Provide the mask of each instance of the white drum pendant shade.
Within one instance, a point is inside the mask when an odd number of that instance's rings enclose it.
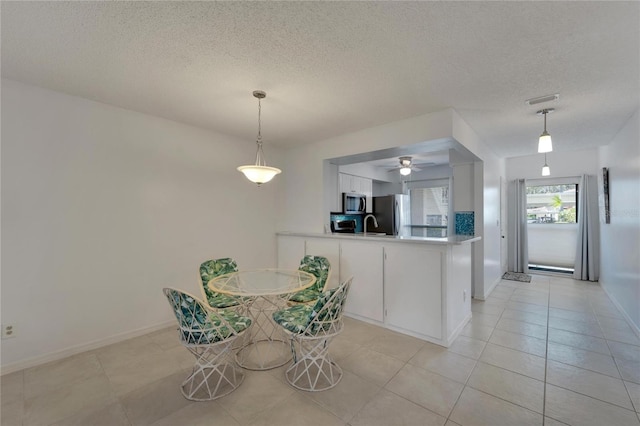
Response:
[[[550,174],[550,170],[549,166],[545,164],[542,169],[542,176],[549,176]]]
[[[548,109],[544,109],[537,112],[538,115],[542,114],[544,117],[544,128],[543,133],[539,136],[538,151],[539,153],[543,153],[552,152],[553,148],[552,147],[552,142],[551,135],[547,132],[546,123],[546,117],[548,113],[552,113],[555,109],[553,107]]]
[[[540,137],[539,139],[538,150],[539,153],[544,153],[551,152],[552,150],[552,140],[550,135],[545,131]]]
[[[547,163],[547,157],[545,152],[545,162],[542,169],[542,176],[549,176],[550,174],[550,168]]]

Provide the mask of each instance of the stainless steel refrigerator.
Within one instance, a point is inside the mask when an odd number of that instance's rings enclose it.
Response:
[[[368,231],[384,232],[388,235],[403,236],[411,236],[411,232],[410,221],[411,217],[410,200],[409,195],[399,194],[379,197],[373,197],[373,212],[378,223],[378,228],[368,227]],[[369,219],[369,226],[374,224]]]

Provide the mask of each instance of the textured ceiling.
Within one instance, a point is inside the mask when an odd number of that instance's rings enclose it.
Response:
[[[557,151],[571,151],[608,143],[640,104],[640,2],[65,2],[1,2],[2,76],[55,90],[215,130],[253,141],[257,126],[257,103],[250,93],[255,89],[266,90],[267,98],[262,102],[264,143],[285,146],[309,143],[352,131],[452,107],[499,156],[507,157],[534,154],[543,119],[534,113],[539,107],[524,105],[525,99],[560,92],[560,101],[542,105],[557,108],[547,121]]]

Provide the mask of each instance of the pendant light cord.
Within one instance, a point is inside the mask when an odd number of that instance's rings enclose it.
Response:
[[[264,156],[262,145],[261,132],[261,98],[258,98],[258,124],[257,147],[258,145],[256,156],[256,166],[266,166],[266,162]]]
[[[261,100],[262,99],[258,98],[258,140],[261,141]],[[545,129],[546,127],[546,114],[545,116]]]

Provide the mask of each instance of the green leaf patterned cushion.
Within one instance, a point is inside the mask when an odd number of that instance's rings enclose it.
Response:
[[[347,290],[344,285],[322,292],[312,309],[312,316],[315,320],[310,332],[315,333],[322,329],[326,330],[330,328],[330,324],[327,323],[334,320],[340,316],[346,300]],[[326,306],[337,291],[338,293],[328,306]]]
[[[273,320],[289,331],[296,334],[304,332],[308,325],[311,319],[312,307],[305,305],[297,305],[280,310],[273,313]]]
[[[313,335],[323,330],[326,331],[331,328],[331,323],[339,319],[346,297],[347,292],[344,285],[339,286],[321,293],[317,301],[313,306],[307,305],[296,305],[273,313],[274,321],[293,333],[299,334],[303,333]],[[335,293],[336,295],[332,300]]]
[[[305,255],[301,261],[299,268],[299,270],[313,274],[316,278],[316,282],[308,289],[313,289],[319,292],[323,291],[330,272],[330,264],[327,258],[322,256]]]
[[[240,305],[240,300],[235,297],[215,292],[209,288],[208,283],[211,279],[224,274],[235,272],[238,270],[236,262],[230,258],[221,258],[219,259],[215,259],[204,262],[200,265],[200,270],[201,282],[208,302],[211,307],[221,309]]]
[[[240,315],[234,310],[228,309],[215,312],[211,312],[206,309],[199,300],[187,294],[174,289],[166,289],[165,293],[174,310],[174,313],[179,323],[182,339],[189,344],[208,344],[217,342],[226,339],[232,335],[243,331],[251,325],[251,319]],[[221,317],[231,325],[232,331],[221,319]]]
[[[303,290],[294,294],[288,300],[300,303],[308,303],[314,301],[318,299],[321,293],[315,289],[310,288]]]
[[[303,258],[298,269],[302,271],[310,273],[316,277],[316,282],[310,287],[292,295],[289,299],[291,301],[301,303],[308,303],[318,299],[320,292],[322,292],[326,284],[331,268],[328,259],[322,256],[305,255]]]
[[[322,321],[329,321],[334,318],[336,318],[341,309],[339,296],[327,307],[327,304],[333,295],[340,287],[336,287],[321,293],[316,303],[313,307],[313,312],[311,316],[317,319],[311,331],[315,333],[321,328],[323,328]],[[344,295],[344,292],[340,293]]]
[[[238,333],[242,332],[250,326],[252,322],[250,318],[240,315],[237,310],[230,309],[220,310],[216,313],[229,323],[234,330]],[[216,314],[211,315],[219,322]]]
[[[241,304],[238,299],[232,296],[220,293],[213,293],[216,295],[212,296],[207,295],[207,299],[210,306],[217,309],[222,309],[237,306]]]

